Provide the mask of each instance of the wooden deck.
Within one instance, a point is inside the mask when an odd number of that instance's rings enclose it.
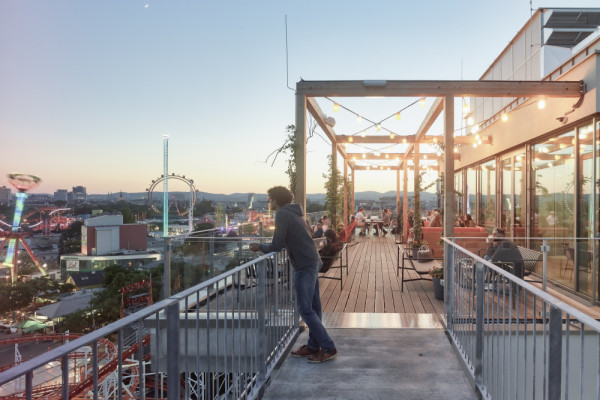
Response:
[[[343,284],[343,290],[341,290],[339,281],[324,279],[319,280],[323,312],[365,313],[443,313],[443,301],[435,299],[431,281],[421,280],[405,282],[404,291],[400,292],[400,278],[396,276],[397,260],[397,246],[393,235],[382,237],[371,236],[363,237],[356,235],[350,244],[348,253],[349,263],[348,276],[344,269]],[[339,275],[339,269],[332,269],[325,275],[330,276]],[[413,271],[408,271],[408,278],[416,278],[419,276]]]

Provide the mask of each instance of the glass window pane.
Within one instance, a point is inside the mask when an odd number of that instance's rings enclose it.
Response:
[[[480,175],[480,186],[481,194],[479,210],[479,216],[478,221],[482,222],[487,231],[491,234],[496,224],[496,164],[494,159],[481,165]]]
[[[476,168],[469,168],[467,171],[467,196],[468,200],[466,213],[471,215],[475,221],[477,225],[482,226],[482,223],[478,217],[477,219],[477,209],[476,205],[477,197],[477,189]]]

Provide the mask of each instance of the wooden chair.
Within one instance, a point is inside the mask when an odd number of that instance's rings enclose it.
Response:
[[[574,248],[569,246],[565,243],[564,245],[563,243],[564,254],[566,258],[566,260],[565,264],[563,268],[563,272],[562,277],[564,278],[565,275],[568,268],[568,265],[570,261],[571,263],[571,275],[570,279],[570,283],[573,277],[574,265],[574,258],[575,250]]]

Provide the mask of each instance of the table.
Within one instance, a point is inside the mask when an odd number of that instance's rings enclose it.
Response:
[[[382,219],[377,217],[378,218],[368,218],[366,219],[367,231],[370,232],[371,225],[377,226],[376,227],[377,233],[381,232],[381,228],[383,224],[383,220]]]
[[[402,271],[401,276],[401,292],[403,292],[403,286],[404,282],[419,280],[426,280],[430,281],[433,279],[425,277],[425,275],[429,275],[429,271],[433,266],[432,261],[438,261],[443,260],[443,257],[434,257],[429,261],[421,263],[409,256],[408,251],[412,252],[412,248],[409,246],[405,247],[401,244],[397,244],[398,251],[397,254],[397,277],[401,268]],[[404,269],[411,269],[417,273],[419,277],[417,278],[404,279]],[[417,262],[421,268],[417,268],[413,261],[417,261]],[[405,261],[409,261],[406,264]],[[400,260],[402,261],[400,265]]]

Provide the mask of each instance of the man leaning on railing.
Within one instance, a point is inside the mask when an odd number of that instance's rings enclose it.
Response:
[[[297,204],[292,204],[293,195],[286,187],[278,186],[268,189],[268,195],[271,201],[272,209],[277,210],[275,221],[275,229],[271,244],[262,244],[254,243],[250,244],[250,250],[255,252],[260,250],[264,253],[277,252],[285,247],[294,270],[293,278],[298,308],[300,315],[309,328],[309,338],[308,343],[291,352],[294,357],[308,357],[308,362],[319,363],[333,359],[337,353],[334,343],[322,323],[322,312],[318,281],[318,273],[322,264],[315,243],[304,219],[302,208]]]

